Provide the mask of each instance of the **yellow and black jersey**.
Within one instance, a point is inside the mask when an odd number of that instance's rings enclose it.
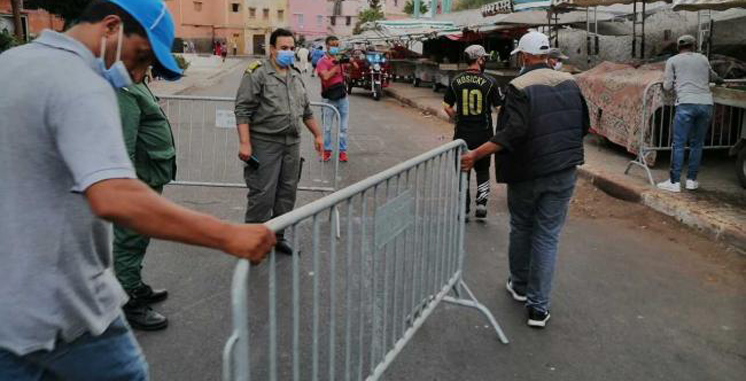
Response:
[[[456,127],[460,130],[473,131],[492,130],[492,108],[500,105],[502,96],[498,87],[490,77],[478,71],[469,70],[457,75],[452,81],[444,97],[444,103],[452,107],[456,107]]]

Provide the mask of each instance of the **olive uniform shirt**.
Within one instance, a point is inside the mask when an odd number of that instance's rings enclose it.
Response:
[[[156,188],[167,184],[175,178],[176,170],[176,159],[173,135],[169,121],[160,107],[157,99],[145,84],[135,84],[119,90],[117,94],[121,117],[125,144],[128,154],[134,165],[138,178],[150,186]]]
[[[268,59],[250,63],[244,74],[236,97],[235,112],[237,124],[249,124],[252,139],[256,139],[293,144],[300,142],[300,132],[303,121],[313,117],[304,82],[298,69],[293,67],[289,68],[286,75],[279,74]]]

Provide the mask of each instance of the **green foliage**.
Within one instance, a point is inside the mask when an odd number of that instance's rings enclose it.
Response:
[[[471,9],[480,8],[484,5],[492,3],[497,0],[459,0],[454,6],[454,10],[457,11]]]
[[[173,55],[180,69],[181,69],[185,72],[191,64],[181,55],[177,55],[175,54]]]
[[[369,8],[361,11],[358,15],[358,19],[355,26],[353,30],[353,34],[360,34],[362,31],[361,26],[367,22],[371,22],[385,19],[383,12],[380,5],[380,0],[369,0]]]
[[[13,35],[8,32],[7,30],[3,30],[0,34],[0,53],[18,45],[18,43]]]
[[[76,20],[91,0],[24,0],[24,7],[28,9],[44,9],[50,13],[58,16],[65,20],[65,29],[74,24]]]
[[[408,0],[405,4],[403,10],[406,14],[411,15],[415,14],[414,13],[414,1],[412,0]],[[421,0],[420,5],[420,14],[422,15],[428,12],[429,9],[427,4],[427,0]]]

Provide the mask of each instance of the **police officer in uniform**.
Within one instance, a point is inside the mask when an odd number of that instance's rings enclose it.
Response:
[[[239,138],[239,158],[247,163],[244,169],[244,177],[249,190],[245,222],[250,223],[262,223],[290,211],[294,208],[301,164],[300,151],[301,123],[315,136],[314,147],[320,155],[323,148],[323,137],[314,119],[300,71],[294,66],[295,44],[293,33],[285,29],[277,29],[270,35],[270,58],[250,63],[245,72],[236,99],[235,111]],[[293,250],[281,232],[277,234],[276,251],[285,254],[292,254]]]
[[[484,74],[487,53],[481,45],[471,45],[465,49],[465,55],[469,66],[467,70],[454,78],[444,97],[444,109],[447,114],[456,121],[454,139],[462,139],[466,141],[469,149],[473,149],[489,141],[494,134],[491,109],[500,105],[502,96],[498,87],[491,78]],[[482,219],[487,215],[487,204],[490,186],[489,181],[490,156],[475,162],[474,168],[477,178],[476,210],[475,217]],[[466,203],[466,214],[470,213],[471,195],[467,190]]]
[[[117,94],[126,149],[135,169],[138,178],[159,194],[165,185],[175,178],[176,171],[175,148],[171,127],[156,98],[144,82],[120,89]],[[157,330],[166,328],[168,321],[164,316],[152,310],[151,304],[165,300],[168,295],[166,290],[155,290],[143,282],[141,273],[143,260],[151,238],[122,226],[114,225],[114,239],[113,248],[115,273],[120,283],[130,298],[123,310],[128,321],[133,328],[144,330]]]

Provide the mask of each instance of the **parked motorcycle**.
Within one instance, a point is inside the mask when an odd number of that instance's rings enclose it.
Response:
[[[370,90],[375,100],[379,100],[383,93],[383,89],[389,86],[390,82],[390,69],[386,59],[382,53],[376,52],[366,52],[362,57],[359,55],[352,59],[357,65],[346,65],[345,79],[348,93],[351,94],[354,87],[358,87]]]

